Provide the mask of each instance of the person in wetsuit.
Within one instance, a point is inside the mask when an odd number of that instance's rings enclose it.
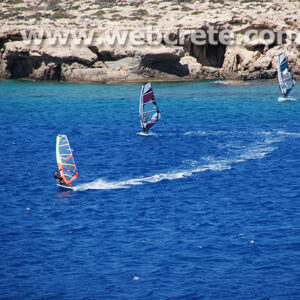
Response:
[[[65,184],[63,180],[62,176],[61,176],[59,171],[56,171],[54,175],[54,177],[58,182],[59,184],[64,185]]]

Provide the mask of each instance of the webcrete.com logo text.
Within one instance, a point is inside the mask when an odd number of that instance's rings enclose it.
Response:
[[[144,31],[140,29],[132,30],[104,30],[106,31],[67,29],[69,30],[56,30],[58,31],[48,30],[31,31],[21,30],[22,39],[25,45],[42,45],[46,40],[49,45],[59,45],[63,46],[71,43],[75,45],[96,46],[123,46],[130,45],[134,47],[166,45],[184,45],[187,40],[196,45],[202,46],[207,44],[214,45],[222,44],[227,46],[234,45],[253,45],[257,44],[266,45],[271,45],[276,43],[276,45],[289,44],[295,44],[300,45],[300,32],[290,30],[275,32],[270,29],[251,29],[247,30],[242,34],[236,34],[233,30],[227,29],[219,30],[212,26],[205,29],[189,30],[168,30],[162,31],[149,25]]]

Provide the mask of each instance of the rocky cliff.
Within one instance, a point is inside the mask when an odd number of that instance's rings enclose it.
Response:
[[[300,2],[292,0],[251,1],[247,0],[215,1],[156,1],[147,0],[143,1],[113,0],[67,1],[1,0],[0,5],[1,9],[0,52],[0,78],[86,82],[120,82],[153,80],[194,80],[208,78],[253,79],[267,79],[276,77],[277,57],[282,51],[286,54],[295,77],[300,76],[300,39],[297,35],[300,23]],[[169,44],[163,39],[154,44],[146,34],[141,37],[142,45],[136,45],[127,40],[123,45],[102,43],[98,42],[106,33],[147,32],[149,25],[153,31],[168,37]],[[88,34],[93,33],[95,37],[91,43],[78,42],[78,37],[71,34],[65,41],[53,41],[53,36],[73,30],[83,30]],[[201,44],[193,42],[194,33],[200,30],[206,35]],[[24,36],[28,37],[32,32],[38,36],[37,42],[24,42]],[[225,29],[228,33],[226,43],[220,42]],[[213,30],[213,37],[217,42],[211,43],[208,37],[210,30]],[[267,35],[270,31],[274,34],[273,39]]]

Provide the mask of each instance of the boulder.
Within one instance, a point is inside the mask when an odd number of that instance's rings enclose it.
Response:
[[[186,55],[180,59],[180,64],[187,67],[189,72],[189,77],[192,78],[200,78],[202,74],[202,66],[197,60],[195,57],[188,55]]]
[[[48,63],[46,66],[45,62],[42,62],[41,66],[39,68],[35,69],[34,68],[32,72],[28,77],[29,79],[36,80],[60,80],[61,78],[61,71],[60,66],[59,66],[54,63]]]
[[[263,70],[267,70],[271,67],[272,63],[272,59],[270,57],[266,56],[261,56],[253,65],[253,66],[256,71]]]
[[[250,51],[246,49],[241,46],[229,46],[226,51],[224,61],[221,72],[240,72],[248,69],[250,65],[251,67],[254,63],[260,55],[261,54],[257,51]]]
[[[19,41],[9,42],[5,44],[4,49],[4,58],[23,57],[39,57],[42,59],[51,59],[62,62],[67,61],[78,61],[87,64],[91,64],[97,60],[97,55],[91,51],[88,47],[74,45],[71,41],[68,45],[52,45],[49,40],[45,39],[40,46],[34,44],[30,45],[25,45],[24,41]]]

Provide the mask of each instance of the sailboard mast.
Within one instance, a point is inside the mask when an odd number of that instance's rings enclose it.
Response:
[[[287,62],[287,60],[285,54],[284,55],[283,53],[279,55],[278,60],[278,80],[280,89],[282,93],[285,98],[288,97],[289,94],[293,88],[295,84],[295,81],[292,76],[291,70]]]
[[[68,139],[66,135],[59,135],[57,136],[56,147],[56,152],[57,162],[60,174],[63,180],[65,185],[71,185],[71,182],[75,180],[78,176],[78,173],[74,158],[72,152]]]
[[[157,123],[160,118],[160,113],[154,95],[151,83],[144,83],[141,89],[140,102],[139,111],[140,121],[143,132],[148,133],[149,129],[154,125]]]

